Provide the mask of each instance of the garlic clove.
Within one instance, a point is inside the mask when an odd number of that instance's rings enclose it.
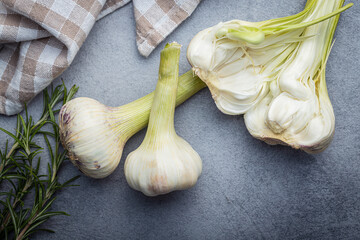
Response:
[[[321,109],[307,112],[313,117],[309,117],[307,121],[304,121],[303,114],[294,114],[289,118],[281,118],[282,112],[276,113],[271,113],[269,117],[269,108],[273,99],[270,93],[264,100],[254,108],[251,109],[244,115],[246,127],[252,136],[273,145],[277,144],[288,145],[296,149],[301,149],[309,153],[317,153],[322,151],[328,147],[333,137],[334,132],[335,118],[331,104],[327,103],[323,103]],[[269,124],[269,118],[274,116],[278,118],[278,122],[274,121]],[[280,124],[287,119],[291,121],[291,123],[285,124]],[[307,108],[303,108],[304,111]]]
[[[321,152],[329,146],[334,134],[335,119],[332,106],[326,88],[325,73],[326,59],[329,53],[333,32],[336,26],[337,18],[328,20],[330,22],[323,22],[309,27],[304,30],[303,36],[314,36],[300,42],[287,61],[283,64],[283,68],[279,73],[278,77],[273,80],[277,84],[274,84],[267,98],[261,103],[248,111],[245,115],[245,123],[250,133],[255,137],[263,140],[271,144],[279,144],[288,145],[297,149],[301,149],[309,153],[314,153]],[[315,12],[312,17],[317,18],[334,10],[330,6],[325,11]],[[276,85],[279,89],[272,91]]]

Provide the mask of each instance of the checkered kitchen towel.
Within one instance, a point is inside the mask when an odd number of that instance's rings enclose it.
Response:
[[[45,88],[69,66],[92,28],[95,21],[123,6],[132,0],[0,0],[0,114],[12,115],[21,111],[24,105]],[[139,51],[143,56],[148,56],[157,45],[183,21],[192,13],[201,0],[133,0],[137,36],[136,39]]]

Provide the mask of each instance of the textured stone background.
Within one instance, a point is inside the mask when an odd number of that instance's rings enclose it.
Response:
[[[336,41],[329,60],[327,70],[327,82],[336,117],[336,128],[334,140],[328,149],[321,154],[313,155],[281,146],[270,146],[251,137],[244,126],[243,116],[227,116],[218,111],[208,90],[203,90],[176,110],[175,123],[177,132],[192,144],[203,159],[203,173],[196,186],[188,191],[176,192],[161,197],[149,198],[129,188],[124,177],[123,164],[128,153],[136,149],[143,139],[145,131],[138,133],[126,145],[120,165],[113,175],[103,180],[95,180],[82,176],[77,182],[81,186],[64,190],[54,205],[54,209],[69,212],[71,217],[56,217],[44,226],[55,230],[57,234],[39,233],[32,239],[265,239],[354,239],[360,237],[360,98],[359,62],[360,48],[360,9],[358,1],[353,1],[357,4],[341,16],[336,35]],[[92,97],[108,105],[117,106],[130,102],[152,91],[156,85],[160,50],[164,47],[165,41],[146,59],[140,56],[135,46],[135,28],[131,3],[97,23],[70,68],[61,76],[69,87],[74,84],[81,86],[77,96]],[[176,40],[183,45],[180,72],[186,72],[189,68],[185,55],[186,48],[194,33],[219,22],[236,18],[244,20],[257,21],[294,14],[302,10],[306,0],[226,0],[204,0],[192,16],[167,38],[167,42]],[[42,109],[40,95],[30,104],[30,112],[39,115]],[[15,118],[0,116],[0,125],[8,129],[15,127]],[[79,173],[69,162],[61,173],[63,177],[70,177]],[[0,143],[4,145],[5,135],[0,133]]]

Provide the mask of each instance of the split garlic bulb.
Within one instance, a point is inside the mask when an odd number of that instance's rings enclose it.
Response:
[[[188,59],[193,68],[194,73],[200,77],[207,85],[211,92],[217,106],[220,110],[226,114],[233,115],[242,114],[258,103],[267,93],[269,88],[267,75],[261,72],[264,62],[261,58],[263,53],[262,49],[260,53],[254,49],[251,53],[238,42],[227,39],[218,39],[217,34],[224,26],[232,23],[219,23],[218,25],[200,32],[193,38],[188,47],[187,54]]]
[[[147,125],[154,96],[153,92],[131,103],[118,107],[108,107],[91,98],[75,98],[64,105],[61,110],[59,116],[59,124],[61,141],[64,148],[68,151],[68,155],[73,164],[77,167],[86,175],[93,178],[103,178],[109,175],[115,170],[119,163],[121,158],[124,145],[129,138]],[[176,105],[180,104],[189,98],[201,89],[206,85],[201,81],[190,71],[179,77],[179,87],[176,96]]]
[[[202,162],[196,151],[183,139],[176,134],[174,127],[174,117],[176,93],[178,85],[178,80],[180,45],[176,43],[172,43],[167,45],[161,54],[159,73],[159,79],[156,87],[154,99],[151,109],[149,123],[146,135],[141,145],[127,157],[124,168],[126,179],[130,186],[148,196],[154,196],[168,193],[175,190],[182,190],[192,187],[196,182],[202,171]]]
[[[283,67],[272,84],[277,85],[276,89],[270,89],[268,96],[257,105],[245,114],[245,123],[250,133],[255,137],[263,140],[271,144],[278,143],[287,144],[295,148],[300,148],[309,153],[315,153],[324,150],[330,143],[334,133],[335,119],[332,106],[327,92],[324,73],[325,67],[322,57],[328,55],[327,51],[330,43],[326,43],[325,35],[328,30],[328,23],[323,22],[314,26],[310,26],[305,30],[304,35],[313,35],[319,34],[302,42],[292,53],[293,59],[284,63]]]
[[[245,123],[250,133],[255,137],[263,140],[271,144],[283,144],[302,149],[307,152],[312,153],[322,151],[330,144],[334,131],[335,120],[332,106],[327,91],[324,72],[328,55],[330,51],[332,38],[339,18],[339,13],[352,6],[352,3],[342,8],[343,0],[308,0],[306,7],[301,13],[288,17],[255,23],[236,20],[225,22],[199,32],[192,40],[188,48],[187,56],[195,74],[207,84],[218,107],[222,112],[232,115],[245,114]]]

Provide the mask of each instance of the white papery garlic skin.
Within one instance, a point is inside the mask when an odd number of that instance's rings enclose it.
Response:
[[[169,136],[165,138],[156,140],[157,143],[145,142],[135,151],[129,154],[126,160],[124,168],[127,181],[132,188],[141,192],[148,196],[154,196],[171,192],[171,191],[187,189],[195,185],[202,171],[202,162],[200,157],[196,151],[183,139],[174,132],[174,136]],[[153,147],[154,145],[158,146],[155,150]]]
[[[68,150],[68,155],[72,163],[81,171],[86,175],[95,178],[104,178],[113,172],[119,163],[125,142],[121,135],[113,134],[119,120],[112,113],[115,109],[106,106],[93,99],[81,97],[73,99],[63,106],[59,115],[59,119],[60,135],[63,146]]]

